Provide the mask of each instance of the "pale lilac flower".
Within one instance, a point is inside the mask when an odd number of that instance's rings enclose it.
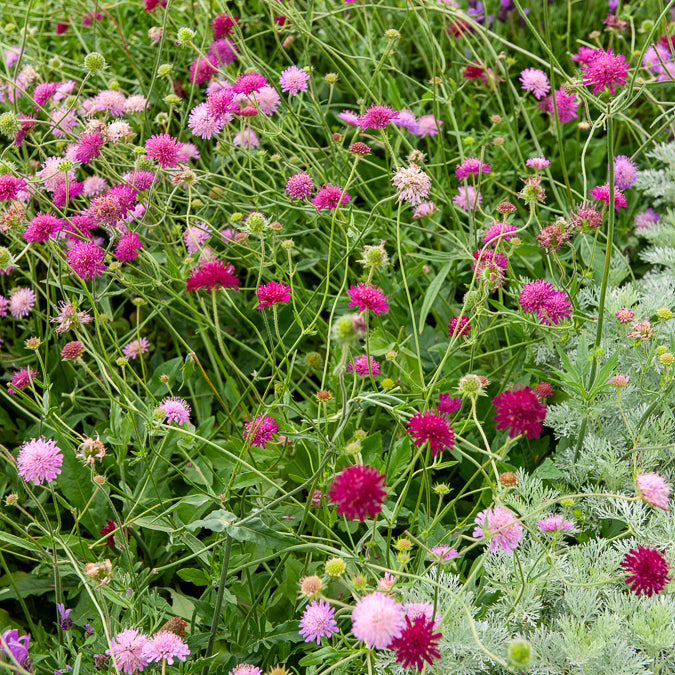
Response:
[[[513,552],[523,538],[523,529],[515,514],[508,508],[498,506],[480,511],[474,521],[477,525],[473,532],[473,537],[480,539],[488,537],[490,551],[494,552],[500,549],[506,552]]]
[[[16,319],[28,316],[32,310],[36,301],[36,297],[34,291],[28,288],[19,287],[12,290],[10,294],[9,305],[9,312]]]
[[[416,135],[422,138],[429,136],[435,136],[439,134],[440,128],[443,123],[435,118],[433,115],[423,115],[418,118],[418,127]]]
[[[310,78],[309,74],[294,65],[281,72],[279,82],[282,91],[290,93],[292,96],[296,96],[300,91],[305,92],[308,90],[308,83]]]
[[[413,112],[408,109],[405,109],[400,111],[397,117],[391,121],[394,125],[403,127],[413,134],[417,134],[419,131],[419,124]]]
[[[439,544],[432,547],[431,551],[428,556],[428,557],[432,559],[449,560],[454,558],[459,555],[456,549],[452,548],[446,544]]]
[[[230,671],[228,675],[263,675],[262,670],[256,666],[250,664],[242,663],[236,666]]]
[[[164,421],[168,424],[175,421],[180,426],[189,422],[191,408],[187,402],[183,399],[178,397],[165,397],[160,403],[158,408],[162,410],[165,416]]]
[[[87,197],[92,197],[102,192],[107,188],[108,184],[105,178],[94,175],[86,178],[83,182],[83,187],[82,194]]]
[[[149,349],[149,343],[148,338],[142,337],[139,339],[135,339],[129,342],[122,350],[124,356],[128,359],[136,359],[139,355],[147,353]]]
[[[60,474],[63,461],[63,455],[61,449],[56,445],[56,441],[42,437],[34,438],[23,443],[17,459],[17,469],[20,476],[27,482],[33,482],[36,486],[44,482],[50,483]]]
[[[330,638],[332,634],[339,632],[337,623],[334,618],[335,608],[330,606],[325,600],[314,600],[306,607],[301,620],[299,633],[303,637],[305,642],[311,642],[315,640],[318,646],[322,637]]]
[[[146,641],[142,649],[142,656],[149,662],[156,662],[165,661],[169,665],[174,665],[174,659],[185,662],[190,653],[188,646],[180,636],[173,632],[165,630],[157,633]]]
[[[534,68],[529,68],[522,71],[520,75],[520,79],[523,90],[533,93],[536,98],[540,99],[546,95],[550,89],[550,84],[547,75],[541,70]]]
[[[260,143],[256,132],[248,128],[236,133],[232,142],[234,146],[241,146],[247,149],[251,149],[253,147],[259,147]]]
[[[639,172],[634,162],[628,157],[624,155],[614,157],[614,180],[617,187],[623,190],[631,188],[637,180]]]
[[[352,111],[344,110],[343,112],[338,114],[337,117],[347,124],[351,126],[359,126],[359,116]]]
[[[187,226],[183,235],[183,239],[189,254],[192,254],[198,251],[211,236],[206,223],[201,222],[196,224]]]
[[[209,139],[220,132],[225,124],[232,120],[232,113],[226,113],[220,118],[213,116],[209,109],[208,103],[204,102],[195,107],[190,113],[189,118],[188,125],[194,135],[198,136],[205,139]],[[229,115],[229,119],[225,117]]]
[[[414,209],[413,214],[413,219],[418,219],[423,217],[427,217],[434,213],[437,209],[435,203],[431,201],[423,201]]]
[[[541,519],[536,523],[541,531],[552,532],[571,531],[575,529],[575,525],[574,522],[566,519],[561,515],[555,515],[551,514],[542,519]]]
[[[458,194],[453,197],[453,202],[461,209],[467,212],[474,210],[477,204],[482,204],[482,194],[476,191],[473,186],[461,186],[458,191]]]
[[[139,113],[144,112],[147,105],[147,101],[144,96],[140,95],[131,95],[124,103],[124,108],[125,112],[130,113]]]
[[[269,86],[263,87],[252,95],[260,111],[267,115],[271,115],[277,112],[280,101],[280,96],[274,88]]]
[[[120,671],[126,675],[134,675],[138,672],[142,671],[148,664],[148,659],[143,655],[143,650],[148,640],[148,638],[135,629],[126,629],[116,635],[114,639],[110,642],[111,649],[106,650],[106,654],[112,657],[115,665]]]

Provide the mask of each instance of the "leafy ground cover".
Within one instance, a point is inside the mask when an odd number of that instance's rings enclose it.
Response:
[[[675,672],[675,525],[669,506],[673,479],[675,311],[674,1],[429,0],[196,2],[145,0],[23,2],[0,8],[0,135],[0,453],[0,669],[17,673],[187,673],[243,675],[457,673],[632,674]]]

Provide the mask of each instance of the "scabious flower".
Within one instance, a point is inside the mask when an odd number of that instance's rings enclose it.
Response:
[[[259,147],[260,142],[255,131],[248,128],[236,133],[232,142],[234,146],[241,146],[247,149],[251,149],[253,147]]]
[[[12,395],[26,388],[33,378],[37,377],[38,373],[29,367],[28,369],[22,367],[17,371],[14,374],[11,381],[8,386],[8,393]]]
[[[431,185],[431,178],[417,164],[411,163],[406,167],[402,167],[396,171],[392,179],[393,185],[397,188],[398,194],[397,202],[405,201],[414,206],[418,205],[429,196]]]
[[[156,159],[159,165],[164,168],[177,166],[179,158],[179,151],[183,144],[179,142],[168,134],[156,134],[145,141],[146,157]]]
[[[401,605],[390,596],[380,592],[374,592],[359,599],[352,611],[352,631],[355,637],[366,644],[368,648],[384,649],[390,646],[393,640],[401,635],[406,625],[405,616]]]
[[[175,421],[180,426],[189,422],[191,409],[188,403],[183,399],[179,397],[165,397],[160,403],[158,408],[162,410],[165,416],[164,421],[168,424]]]
[[[0,650],[11,662],[11,656],[24,668],[30,671],[30,663],[28,650],[31,637],[29,633],[19,638],[17,629],[10,629],[2,633],[2,642],[0,642]]]
[[[52,215],[39,212],[28,224],[23,234],[23,238],[27,241],[32,242],[40,242],[45,241],[53,237],[61,230],[63,222],[62,219]]]
[[[496,246],[499,241],[511,239],[517,235],[517,228],[509,223],[498,221],[494,221],[484,232],[481,241],[484,246]]]
[[[80,341],[76,340],[75,341],[71,341],[65,344],[61,352],[61,357],[66,360],[74,360],[80,356],[84,348],[83,344]]]
[[[344,468],[333,480],[329,493],[330,500],[337,506],[337,512],[353,520],[359,519],[362,523],[367,518],[372,518],[381,512],[386,493],[384,489],[385,477],[375,467],[360,465],[353,465]]]
[[[358,125],[364,130],[369,128],[384,129],[390,122],[398,117],[398,111],[394,110],[388,106],[384,105],[374,105],[369,107],[366,113],[358,119]]]
[[[411,110],[406,109],[399,111],[398,115],[392,119],[392,124],[402,127],[409,131],[411,133],[416,134],[419,130],[419,124],[414,114]]]
[[[417,129],[414,133],[421,138],[424,138],[428,136],[438,136],[442,121],[437,120],[433,115],[423,115],[418,118],[417,123]]]
[[[281,72],[279,82],[282,91],[290,93],[292,96],[296,96],[300,92],[306,92],[308,89],[308,84],[310,77],[308,73],[294,65]]]
[[[17,467],[19,475],[27,482],[33,482],[36,486],[44,482],[50,483],[60,474],[63,461],[63,455],[61,449],[56,445],[56,441],[42,437],[34,438],[23,443],[17,459]]]
[[[217,118],[211,111],[207,102],[204,102],[193,108],[189,115],[188,126],[194,135],[205,139],[209,139],[220,132],[225,124],[231,120],[231,114],[227,112]]]
[[[548,96],[536,104],[544,111],[548,113],[552,116],[557,113],[557,118],[559,122],[566,123],[578,117],[577,110],[579,103],[575,94],[567,94],[562,87],[554,92],[555,100],[555,106],[552,96]]]
[[[605,185],[595,187],[589,192],[594,199],[605,202],[609,207],[610,197],[609,184],[603,184]],[[622,207],[627,207],[627,200],[623,193],[616,184],[614,187],[614,204],[617,212]]]
[[[292,201],[294,199],[305,199],[311,195],[315,188],[312,178],[306,172],[301,172],[289,177],[286,184],[286,191]]]
[[[149,349],[149,342],[147,338],[143,337],[139,339],[135,339],[129,342],[122,350],[124,356],[128,359],[136,359],[140,355],[147,353]]]
[[[377,315],[386,313],[389,309],[388,298],[381,289],[373,285],[364,283],[360,283],[355,286],[351,286],[347,292],[350,299],[348,306],[358,307],[359,311],[364,312],[367,308]]]
[[[497,395],[493,400],[497,414],[493,417],[497,429],[508,429],[511,438],[521,434],[528,438],[540,438],[543,429],[542,424],[545,419],[547,410],[545,405],[537,397],[531,388],[516,386]]]
[[[550,161],[542,157],[536,157],[534,158],[529,158],[526,162],[526,166],[535,168],[535,170],[539,171],[546,167],[550,165]]]
[[[471,157],[466,159],[456,166],[455,175],[457,179],[462,180],[466,178],[471,174],[478,176],[481,173],[490,173],[490,166],[486,163],[482,163],[479,158]]]
[[[352,111],[344,110],[336,116],[347,124],[351,126],[359,126],[359,116]]]
[[[456,336],[467,336],[472,328],[468,317],[462,315],[460,316],[453,316],[448,326],[449,334],[450,337]]]
[[[272,115],[277,111],[280,101],[280,97],[277,91],[273,87],[265,86],[253,94],[256,103],[260,111],[267,115]]]
[[[335,608],[331,607],[325,600],[314,600],[306,607],[301,620],[299,633],[303,637],[305,642],[311,642],[315,640],[318,646],[323,636],[330,638],[332,634],[339,632],[337,623],[334,618]]]
[[[421,673],[425,663],[432,665],[435,660],[440,658],[439,642],[442,636],[441,632],[436,632],[434,620],[423,615],[418,615],[412,621],[409,615],[405,617],[406,625],[399,636],[393,639],[388,647],[396,653],[396,661],[405,668],[415,668]]]
[[[209,238],[211,236],[206,223],[200,221],[200,223],[188,225],[183,234],[183,240],[189,254],[195,253],[201,249],[204,244]]]
[[[105,256],[105,250],[93,241],[77,241],[68,251],[66,255],[67,262],[73,273],[84,280],[91,280],[102,274],[106,270],[107,266],[102,262]]]
[[[593,55],[581,69],[583,76],[583,83],[593,87],[592,91],[595,95],[600,92],[604,92],[606,86],[612,96],[615,94],[614,85],[625,85],[628,72],[628,65],[624,56],[620,54],[613,54],[610,48],[607,52],[597,49]]]
[[[614,157],[614,178],[616,186],[623,190],[631,188],[637,180],[639,172],[634,162],[628,157],[624,155]]]
[[[538,520],[537,525],[541,531],[554,532],[569,531],[574,530],[575,527],[574,522],[566,519],[562,515],[556,514],[557,515],[551,514],[542,519]]]
[[[380,365],[372,356],[368,357],[367,355],[361,355],[349,362],[347,372],[354,372],[359,376],[364,377],[371,373],[374,376],[380,374]]]
[[[571,304],[565,292],[556,290],[551,283],[541,279],[524,285],[519,297],[519,302],[524,312],[534,312],[545,325],[558,324],[561,319],[571,316]]]
[[[216,40],[224,38],[230,35],[233,31],[235,25],[238,25],[240,19],[235,15],[231,15],[227,13],[223,13],[215,16],[211,23],[211,29]]]
[[[0,174],[0,201],[9,200],[13,200],[17,198],[19,192],[26,190],[26,184],[24,180],[9,174]]]
[[[621,565],[626,570],[626,583],[637,596],[643,594],[650,597],[655,593],[662,591],[671,579],[670,566],[664,554],[658,550],[647,546],[638,545],[638,549],[633,549],[625,555]]]
[[[87,164],[93,159],[97,158],[100,153],[100,148],[103,146],[104,142],[103,138],[99,132],[89,134],[85,135],[80,138],[75,154],[75,158],[82,164]]]
[[[189,71],[189,80],[197,85],[200,85],[208,81],[216,75],[218,71],[218,58],[215,52],[210,51],[203,57],[199,56],[191,63]]]
[[[137,190],[129,185],[123,184],[119,184],[112,187],[105,193],[92,199],[88,211],[88,215],[100,226],[107,227],[114,226],[118,220],[124,219],[127,215],[134,207]]]
[[[654,327],[649,320],[634,322],[632,329],[626,336],[637,340],[647,341],[654,335]]]
[[[148,659],[143,653],[143,649],[147,643],[148,638],[135,629],[126,629],[116,635],[110,643],[111,649],[106,650],[107,655],[112,656],[114,663],[119,670],[126,675],[134,675],[138,672],[142,671],[148,664]]]
[[[550,89],[550,84],[546,73],[539,69],[533,68],[529,68],[522,71],[519,78],[522,86],[522,89],[528,92],[532,92],[537,99],[540,99],[546,95]]]
[[[441,413],[447,415],[451,414],[457,411],[461,407],[462,399],[460,398],[451,398],[450,394],[444,393],[439,394],[439,401],[437,406],[437,410]]]
[[[406,426],[409,434],[413,440],[413,443],[417,446],[421,445],[428,441],[433,457],[445,448],[451,448],[454,444],[454,429],[450,427],[446,418],[436,410],[428,410],[423,412],[416,412]]]
[[[577,210],[572,212],[570,221],[573,227],[588,231],[590,230],[594,230],[601,226],[603,221],[603,214],[599,212],[595,206],[586,202],[577,205]]]
[[[10,294],[9,305],[9,312],[16,319],[28,316],[32,310],[36,301],[36,297],[34,291],[28,288],[20,287],[12,290]]]
[[[266,441],[269,441],[274,433],[278,432],[278,427],[275,418],[265,415],[257,415],[254,419],[250,420],[245,426],[245,430],[246,438],[250,438],[250,446],[265,448]]]
[[[169,665],[173,665],[175,659],[185,662],[187,657],[190,653],[188,646],[181,637],[172,631],[164,630],[158,632],[146,641],[142,649],[142,656],[149,662],[156,662],[165,661]]]
[[[330,184],[324,184],[317,194],[311,201],[319,211],[324,208],[331,210],[345,204],[350,201],[350,197],[348,193],[341,188]]]
[[[428,557],[432,559],[443,560],[451,560],[459,555],[456,549],[452,548],[446,544],[439,544],[432,547]]]
[[[267,84],[267,81],[265,77],[259,73],[253,72],[254,73],[241,74],[235,83],[232,87],[232,91],[235,93],[241,93],[247,95],[258,90]]]
[[[413,219],[417,219],[430,216],[438,209],[433,201],[423,201],[417,206],[416,206],[413,212]]]
[[[292,289],[284,283],[273,281],[260,286],[256,292],[259,303],[255,308],[258,309],[268,307],[280,303],[286,303],[290,302]]]
[[[136,232],[129,230],[124,233],[120,239],[115,249],[114,253],[117,258],[124,263],[130,262],[136,259],[139,254],[138,252],[143,246]]]
[[[453,201],[457,207],[466,212],[473,211],[477,204],[482,204],[482,194],[476,191],[473,186],[461,186],[458,190],[458,194],[453,197]]]
[[[508,508],[496,506],[482,511],[477,515],[474,522],[478,525],[473,532],[473,537],[479,539],[488,536],[490,552],[494,552],[500,549],[507,553],[514,551],[522,539],[523,535],[522,525],[517,519],[515,514]]]
[[[634,223],[635,233],[649,229],[654,225],[659,222],[661,215],[653,210],[652,208],[647,208],[635,216]]]
[[[669,510],[668,501],[671,488],[662,477],[655,473],[642,474],[638,473],[636,477],[636,484],[639,492],[644,501],[657,508],[667,511]]]
[[[187,291],[191,292],[202,288],[206,288],[210,291],[221,287],[224,288],[238,290],[239,284],[239,280],[235,273],[235,267],[230,263],[217,260],[208,260],[192,270],[190,275],[187,280]]]
[[[250,664],[241,663],[237,665],[230,671],[228,675],[263,675],[262,670],[259,668]]]

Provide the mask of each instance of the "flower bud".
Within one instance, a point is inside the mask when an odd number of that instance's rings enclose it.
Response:
[[[84,68],[88,71],[93,74],[100,71],[104,69],[106,65],[105,59],[103,55],[97,52],[92,52],[87,54],[84,60]]]
[[[532,661],[533,653],[531,645],[527,640],[521,639],[514,639],[507,645],[507,658],[511,667],[518,669],[527,668]]]
[[[189,28],[183,27],[178,30],[177,35],[177,44],[184,45],[188,43],[193,39],[195,34],[193,30]]]
[[[340,577],[346,570],[346,563],[340,558],[336,557],[328,560],[325,566],[325,571],[328,576],[333,577]]]

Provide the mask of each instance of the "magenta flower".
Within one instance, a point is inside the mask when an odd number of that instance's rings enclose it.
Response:
[[[352,611],[352,631],[355,637],[370,648],[383,649],[390,647],[393,640],[400,637],[406,625],[405,616],[401,604],[397,602],[390,596],[380,592],[374,592],[358,600]]]
[[[157,633],[146,641],[142,649],[142,656],[149,662],[156,662],[165,661],[169,665],[174,665],[174,659],[185,662],[190,653],[188,646],[180,636],[173,632],[164,630]]]
[[[37,85],[33,91],[32,96],[34,100],[34,106],[37,110],[44,105],[54,94],[60,85],[60,82],[45,82]]]
[[[45,241],[55,236],[61,229],[63,225],[63,220],[51,214],[44,214],[40,211],[28,224],[24,232],[23,237],[26,241],[33,242],[40,242]]]
[[[129,230],[122,235],[115,249],[114,253],[117,258],[124,263],[130,262],[136,259],[139,254],[138,252],[143,246],[136,232]]]
[[[114,663],[119,670],[126,675],[136,675],[136,673],[142,671],[148,664],[148,659],[143,655],[143,650],[148,640],[148,638],[135,629],[126,629],[116,635],[114,639],[110,642],[111,649],[106,650],[106,654],[112,657]]]
[[[530,158],[526,160],[526,166],[535,168],[536,171],[539,171],[546,167],[550,165],[550,161],[542,157],[536,157],[534,158]]]
[[[146,154],[147,157],[156,159],[159,165],[164,168],[177,166],[179,158],[179,152],[183,144],[179,142],[168,134],[157,134],[146,140],[145,144]]]
[[[639,545],[637,549],[633,549],[625,555],[621,565],[626,571],[626,583],[637,596],[643,594],[649,597],[662,591],[671,579],[670,566],[664,554],[656,549]]]
[[[642,474],[638,473],[636,477],[636,482],[637,488],[640,494],[645,501],[652,506],[667,511],[669,510],[668,502],[671,489],[662,477],[655,473]]]
[[[437,407],[437,411],[445,415],[449,415],[457,411],[461,407],[462,399],[456,397],[451,399],[450,394],[444,393],[439,394],[439,401]]]
[[[522,435],[528,438],[540,438],[543,428],[542,424],[547,414],[546,405],[541,402],[529,387],[517,386],[496,395],[493,401],[497,414],[492,418],[496,423],[496,429],[508,429],[510,438]]]
[[[93,241],[77,241],[68,251],[66,255],[67,262],[73,273],[84,280],[91,280],[102,274],[108,268],[103,262],[105,255],[105,250]]]
[[[388,106],[376,105],[370,107],[367,111],[358,121],[358,126],[364,129],[372,128],[381,129],[385,128],[390,122],[398,117],[399,113]]]
[[[24,180],[9,174],[2,174],[0,177],[0,201],[9,200],[13,200],[17,198],[19,192],[26,190],[26,184]]]
[[[100,153],[100,149],[103,145],[104,142],[100,132],[95,132],[81,137],[75,154],[76,159],[83,164],[87,164],[93,159],[97,158]]]
[[[474,522],[478,525],[473,532],[473,537],[480,539],[488,536],[490,551],[494,552],[500,549],[507,553],[515,550],[522,539],[523,535],[522,525],[517,519],[515,514],[508,508],[496,506],[482,511],[477,515]]]
[[[56,445],[56,441],[42,437],[34,438],[23,443],[17,459],[17,467],[19,475],[27,482],[33,482],[36,486],[44,482],[51,483],[61,472],[61,466],[63,462],[63,455],[61,449]]]
[[[603,184],[605,185],[595,187],[589,192],[594,199],[605,202],[609,207],[610,197],[609,184]],[[614,201],[616,212],[622,207],[627,207],[627,201],[622,191],[615,184],[614,189]]]
[[[557,325],[561,319],[571,316],[571,304],[565,292],[556,290],[551,283],[541,279],[534,282],[525,283],[519,297],[519,302],[524,312],[534,312],[545,325],[553,324]]]
[[[380,364],[371,356],[369,357],[365,354],[359,356],[350,362],[347,369],[347,372],[354,372],[359,376],[364,377],[370,374],[374,376],[380,374]]]
[[[612,54],[612,50],[610,49],[606,52],[597,49],[593,55],[581,69],[583,73],[583,83],[587,85],[593,86],[592,92],[596,94],[604,91],[605,87],[609,90],[610,94],[614,95],[614,85],[625,85],[628,72],[628,65],[624,56],[620,54]]]
[[[498,221],[494,221],[485,231],[482,237],[482,244],[485,246],[496,246],[500,240],[507,240],[517,236],[517,229],[515,226],[505,222]]]
[[[386,495],[384,488],[385,476],[372,466],[353,465],[344,468],[333,480],[329,493],[330,500],[336,505],[338,514],[342,514],[349,519],[363,521],[367,518],[373,518],[381,512]]]
[[[215,16],[211,23],[211,29],[216,40],[229,36],[233,32],[234,26],[239,23],[239,19],[237,15],[232,16],[226,12]]]
[[[434,661],[440,658],[439,642],[442,636],[441,632],[436,632],[434,621],[421,614],[412,620],[409,616],[405,616],[406,626],[398,637],[394,638],[388,647],[396,653],[396,662],[400,664],[405,668],[415,668],[421,673],[425,663],[432,665]]]
[[[209,51],[204,58],[198,56],[192,63],[189,70],[189,81],[194,83],[200,85],[208,81],[216,75],[218,71],[218,58],[215,52]]]
[[[371,284],[360,283],[355,286],[351,286],[347,292],[350,300],[348,307],[358,307],[359,311],[364,312],[367,308],[377,315],[386,313],[389,308],[388,300],[381,289]]]
[[[247,95],[258,90],[267,84],[267,81],[265,77],[259,73],[255,72],[251,73],[240,75],[238,79],[232,87],[232,91],[235,93],[242,93]]]
[[[575,94],[567,94],[562,87],[554,92],[555,100],[555,107],[552,96],[548,96],[536,104],[543,110],[553,116],[557,112],[557,118],[559,122],[566,123],[578,117],[577,110],[579,103]]]
[[[536,98],[540,99],[546,95],[550,89],[550,84],[546,73],[539,69],[533,68],[529,68],[522,71],[520,75],[520,80],[523,90],[533,93]]]
[[[259,415],[245,424],[245,435],[246,439],[250,439],[250,446],[259,447],[265,448],[266,441],[269,441],[274,433],[278,432],[278,427],[275,418],[265,415]]]
[[[463,180],[472,174],[477,176],[481,173],[490,173],[490,168],[488,164],[482,162],[476,157],[466,158],[461,164],[456,165],[455,175],[458,180]]]
[[[256,292],[259,303],[255,308],[258,309],[268,307],[280,303],[286,303],[290,302],[292,289],[284,283],[273,281],[260,286]]]
[[[312,200],[312,202],[319,211],[324,208],[331,210],[345,204],[350,201],[350,197],[348,193],[341,188],[330,184],[324,184],[317,194]]]
[[[230,262],[225,263],[218,260],[210,260],[193,269],[190,276],[187,281],[187,291],[192,292],[201,288],[206,288],[210,291],[222,287],[222,288],[238,290],[239,284],[239,280],[235,273],[235,268]]]
[[[634,162],[628,157],[624,155],[614,157],[614,175],[615,185],[622,190],[631,188],[635,183],[637,181],[639,172]]]
[[[301,620],[299,633],[303,637],[305,642],[311,642],[315,640],[318,646],[323,636],[330,638],[332,634],[339,632],[337,623],[334,618],[335,608],[331,607],[325,600],[313,600],[305,609]]]
[[[168,424],[175,421],[180,426],[185,423],[189,422],[191,409],[188,403],[183,399],[179,397],[165,397],[160,403],[158,407],[163,411],[165,416],[164,421]]]
[[[92,199],[87,214],[100,226],[112,226],[116,225],[117,221],[126,217],[128,213],[134,209],[136,203],[136,199],[137,190],[129,185],[123,184],[119,184],[112,187],[105,193]]]
[[[12,395],[26,388],[32,380],[37,377],[38,373],[28,366],[28,369],[22,367],[17,371],[14,374],[11,381],[8,385],[8,393]]]
[[[312,178],[306,172],[301,172],[289,177],[286,184],[286,191],[291,199],[305,199],[311,195],[315,188]]]
[[[427,410],[427,411],[415,413],[406,426],[409,434],[413,440],[414,445],[419,446],[428,441],[433,457],[445,448],[451,448],[454,444],[454,429],[450,427],[446,418],[436,410]]]
[[[468,336],[471,330],[471,325],[468,317],[463,315],[459,316],[453,316],[448,326],[449,334],[450,337],[459,336]]]
[[[139,339],[135,339],[129,342],[122,350],[124,357],[128,359],[135,359],[139,356],[148,352],[150,344],[147,338],[142,337]]]
[[[292,96],[296,96],[300,92],[306,92],[308,89],[308,84],[310,77],[308,73],[294,65],[281,72],[279,82],[282,91],[290,93]]]

